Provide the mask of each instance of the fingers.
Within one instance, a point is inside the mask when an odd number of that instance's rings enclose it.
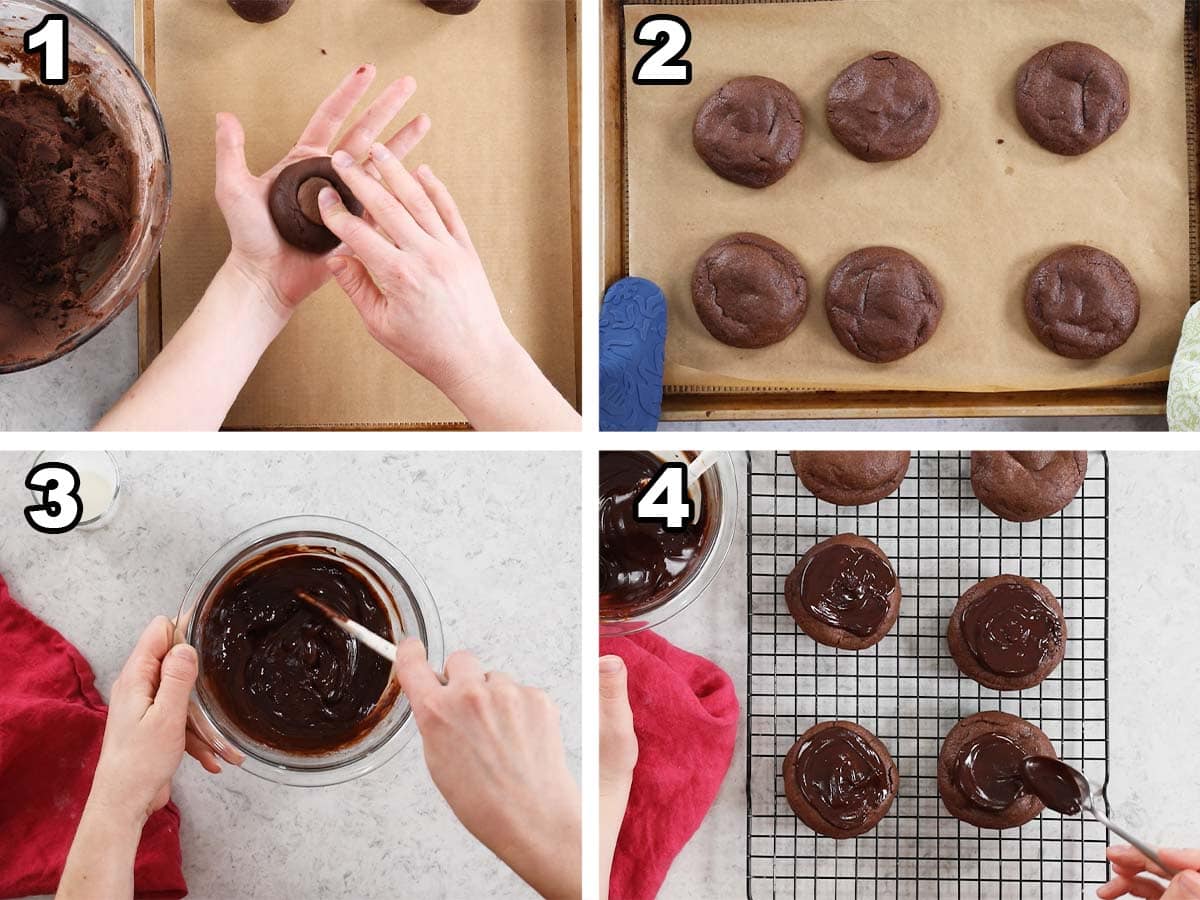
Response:
[[[395,677],[415,708],[419,707],[442,686],[429,664],[424,645],[418,640],[410,638],[399,644],[393,670]]]
[[[1119,876],[1114,878],[1097,890],[1097,897],[1101,900],[1112,900],[1124,896],[1129,896],[1153,900],[1162,897],[1165,889],[1160,885],[1146,878],[1127,878]]]
[[[253,177],[248,168],[245,156],[245,135],[243,127],[237,117],[230,113],[217,113],[216,150],[216,196],[219,203],[223,204],[241,194],[247,181]]]
[[[445,672],[448,682],[452,685],[457,682],[482,681],[485,674],[481,663],[471,654],[465,651],[456,651],[447,658],[445,665]]]
[[[600,741],[599,764],[601,784],[627,784],[637,761],[638,750],[632,712],[628,699],[627,680],[627,669],[620,656],[601,656],[598,667],[599,681],[599,729]]]
[[[213,774],[218,774],[221,770],[218,755],[196,734],[189,730],[186,734],[185,748],[187,753],[199,762],[205,770]]]
[[[376,69],[372,64],[361,66],[346,76],[340,84],[319,106],[298,140],[297,145],[319,148],[323,151],[328,149],[358,102],[366,93],[375,77]]]
[[[416,176],[437,211],[449,234],[463,247],[473,248],[470,236],[456,203],[446,187],[433,173],[427,165],[422,165],[416,171]]]
[[[339,285],[348,296],[362,318],[370,323],[377,314],[377,310],[387,302],[362,262],[352,256],[336,255],[329,258],[325,264]]]
[[[1115,845],[1107,850],[1106,855],[1120,874],[1133,875],[1143,871],[1166,877],[1166,873],[1153,863],[1146,859],[1140,851],[1130,845]],[[1192,869],[1200,869],[1200,849],[1191,849],[1161,848],[1156,852],[1165,864],[1177,870]]]
[[[396,132],[389,140],[385,142],[385,146],[399,159],[404,159],[421,141],[430,130],[431,122],[428,116],[420,114]]]
[[[385,265],[398,251],[395,245],[369,225],[361,218],[352,214],[343,204],[337,192],[331,188],[324,188],[319,195],[319,203],[322,219],[325,225],[359,257],[368,267],[377,270]]]
[[[159,686],[162,660],[172,645],[174,632],[173,624],[163,615],[152,620],[142,633],[125,664],[114,687],[112,702],[113,710],[121,713],[132,709],[139,717],[149,707]]]
[[[198,659],[195,649],[188,644],[180,643],[171,648],[162,663],[160,684],[155,695],[153,707],[171,733],[185,730],[187,721],[188,700],[198,674]]]
[[[343,150],[356,158],[364,156],[372,144],[399,113],[416,90],[416,82],[412,77],[406,76],[391,83],[371,104],[338,144],[337,149]]]
[[[1182,872],[1173,879],[1162,897],[1166,900],[1200,900],[1200,874],[1191,870]]]
[[[418,246],[422,240],[428,240],[428,235],[414,220],[412,215],[384,185],[376,181],[344,151],[339,151],[333,155],[333,164],[347,185],[374,221],[379,224],[396,245],[402,248]]]
[[[428,234],[439,239],[447,238],[448,232],[441,216],[423,187],[397,158],[382,143],[371,146],[371,158],[387,187],[403,205],[416,223]]]

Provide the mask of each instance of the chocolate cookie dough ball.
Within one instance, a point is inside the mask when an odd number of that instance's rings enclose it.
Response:
[[[348,211],[357,216],[363,214],[364,208],[335,170],[329,157],[316,157],[297,162],[284,169],[277,178],[270,192],[268,203],[272,219],[279,233],[287,243],[309,253],[322,254],[330,252],[340,244],[339,238],[324,225],[317,202],[320,191],[326,187],[332,187],[337,191]]]
[[[896,491],[906,475],[910,460],[909,451],[792,451],[790,456],[793,467],[798,477],[807,489],[818,498],[841,506],[858,506],[876,502]]]
[[[827,120],[832,133],[845,148],[858,158],[870,162],[899,160],[915,154],[925,144],[934,131],[940,117],[940,102],[934,82],[918,65],[894,52],[884,50],[872,54],[856,62],[841,72],[830,87],[827,98]]]
[[[1097,147],[1118,130],[1127,118],[1130,101],[1129,83],[1124,69],[1111,57],[1095,46],[1077,42],[1064,42],[1043,49],[1024,64],[1018,73],[1016,85],[1016,106],[1018,118],[1029,135],[1044,148],[1058,154],[1072,156],[1082,154]]]
[[[888,558],[876,544],[856,534],[842,534],[818,543],[808,550],[785,580],[785,598],[790,612],[800,628],[818,643],[846,650],[860,650],[878,643],[894,626],[899,610],[901,595],[898,579]]]
[[[437,12],[452,15],[463,15],[471,12],[479,6],[480,0],[422,0],[423,4]]]
[[[1026,720],[1002,712],[988,711],[974,714],[959,721],[946,736],[938,759],[938,786],[942,802],[950,814],[963,821],[982,828],[1001,829],[1021,826],[1036,817],[1045,807],[1040,800],[1025,789],[1020,772],[1021,761],[1030,756],[1058,757],[1046,734]]]
[[[797,327],[807,311],[808,292],[805,272],[794,255],[777,243],[761,235],[750,233],[738,233],[717,242],[702,255],[695,268],[692,281],[692,300],[702,324],[719,341],[737,348],[760,348],[782,341]]]
[[[777,182],[791,169],[803,145],[805,128],[799,100],[787,86],[775,80],[759,76],[736,78],[726,83],[707,99],[696,116],[693,131],[694,147],[703,160],[720,176],[747,187],[762,188]]]
[[[783,779],[788,803],[801,821],[818,833],[840,839],[858,836],[874,828],[888,811],[898,791],[899,775],[888,750],[876,736],[855,722],[832,721],[817,724],[807,730],[788,751],[783,764]]]
[[[866,361],[882,363],[898,360],[918,349],[932,337],[940,322],[944,303],[937,285],[929,271],[914,257],[898,249],[889,247],[869,247],[850,254],[840,261],[832,273],[826,290],[825,305],[830,324],[840,343],[851,353]]]
[[[1140,315],[1140,295],[1136,284],[1127,269],[1114,257],[1093,247],[1075,245],[1062,248],[1040,262],[1030,275],[1025,300],[1026,319],[1032,332],[1044,345],[1061,356],[1076,359],[1090,359],[1102,357],[1125,343],[1136,328]]]
[[[277,20],[289,12],[295,0],[227,0],[229,5],[237,15],[249,22],[261,24]]]
[[[971,453],[971,481],[975,495],[984,506],[1000,517],[1012,522],[1028,522],[1044,518],[1063,510],[1078,493],[1083,484],[1087,469],[1087,453],[1083,451],[976,451]]]
[[[999,691],[1023,690],[1039,683],[1059,665],[1064,657],[1067,637],[1066,621],[1060,604],[1048,588],[1034,580],[1014,575],[998,575],[974,585],[961,596],[949,620],[947,637],[951,654],[962,672],[984,686]]]

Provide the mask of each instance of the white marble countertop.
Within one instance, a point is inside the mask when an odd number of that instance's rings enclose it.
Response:
[[[212,552],[247,527],[284,514],[325,514],[352,520],[379,533],[400,548],[426,579],[442,616],[447,652],[463,647],[478,654],[486,665],[548,691],[559,705],[569,760],[578,779],[581,759],[580,647],[580,466],[575,453],[461,453],[394,454],[118,453],[123,493],[113,520],[101,529],[56,537],[37,534],[22,519],[29,497],[21,486],[34,454],[0,453],[0,569],[16,599],[63,633],[92,664],[105,697],[141,628],[156,614],[175,615],[193,575]],[[282,788],[235,769],[213,777],[185,758],[173,794],[182,811],[183,866],[193,900],[429,897],[526,897],[532,893],[458,823],[431,783],[416,738],[381,769],[351,783],[324,789]],[[530,484],[540,485],[539,516],[527,516]]]
[[[1109,705],[1110,797],[1115,815],[1137,834],[1165,846],[1200,846],[1200,781],[1190,770],[1200,739],[1200,716],[1196,712],[1196,623],[1200,608],[1196,603],[1200,569],[1200,454],[1118,453],[1110,454],[1109,649]],[[744,509],[739,509],[740,529],[725,566],[707,592],[693,606],[661,627],[658,632],[683,648],[707,656],[731,674],[743,706],[743,718],[731,767],[709,816],[675,862],[660,894],[661,898],[746,897],[746,748],[745,741],[746,639],[746,549]],[[737,454],[741,476],[745,473],[744,455]]]

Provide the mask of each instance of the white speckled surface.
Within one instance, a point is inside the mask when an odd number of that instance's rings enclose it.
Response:
[[[89,342],[61,359],[30,371],[0,376],[0,431],[88,430],[118,399],[137,376],[137,312],[135,303]],[[69,0],[70,5],[99,24],[122,47],[131,52],[133,36],[132,13],[134,0]]]
[[[547,690],[560,706],[568,756],[577,778],[580,765],[580,466],[575,453],[258,454],[117,453],[123,481],[121,502],[111,523],[99,530],[58,537],[39,535],[25,524],[21,511],[29,499],[21,485],[34,453],[1,453],[0,460],[0,568],[15,597],[77,645],[94,668],[105,697],[138,633],[156,613],[175,615],[193,574],[210,554],[237,533],[268,518],[302,512],[347,518],[376,531],[400,548],[425,577],[440,609],[448,652],[461,647],[478,653],[487,666]],[[530,891],[459,825],[429,780],[416,738],[383,768],[350,784],[321,789],[284,788],[235,770],[211,777],[188,759],[178,773],[174,795],[183,812],[183,858],[192,900],[346,898],[526,897]],[[533,484],[541,491],[537,518],[526,513]]]
[[[1200,609],[1200,555],[1200,453],[1115,453],[1110,455],[1110,792],[1115,817],[1148,840],[1170,846],[1200,846],[1200,781],[1192,771],[1196,748],[1200,746],[1200,717],[1196,705],[1196,638]],[[733,762],[713,809],[693,839],[678,857],[660,894],[661,898],[746,897],[746,819],[744,718]],[[746,549],[744,509],[738,509],[742,527],[723,570],[708,591],[693,606],[658,630],[677,645],[712,658],[732,676],[744,708],[746,675]],[[744,457],[738,454],[740,474],[745,475]]]

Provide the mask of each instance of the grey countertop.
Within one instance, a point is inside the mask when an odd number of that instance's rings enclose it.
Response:
[[[1200,454],[1116,453],[1110,456],[1109,626],[1110,796],[1115,816],[1137,834],[1165,846],[1200,846],[1200,782],[1189,769],[1200,741],[1200,717],[1195,713],[1197,591],[1200,575]],[[715,804],[697,833],[675,861],[660,897],[746,897],[746,737],[743,717],[733,762]],[[741,527],[722,572],[696,604],[657,630],[680,647],[711,658],[731,675],[745,712],[746,692],[747,567],[744,510],[739,512]],[[735,455],[744,474],[744,454]],[[952,896],[943,884],[939,897]]]
[[[96,671],[97,683],[105,697],[139,632],[156,613],[175,616],[192,577],[210,554],[244,528],[285,514],[324,514],[349,519],[374,530],[399,547],[425,578],[442,615],[447,652],[461,648],[477,653],[487,666],[547,690],[559,705],[568,758],[578,779],[581,759],[580,642],[580,469],[577,453],[462,453],[393,454],[117,453],[122,479],[122,495],[113,520],[103,528],[59,537],[40,535],[25,524],[21,511],[29,502],[21,486],[34,454],[0,453],[0,569],[15,597],[78,647]],[[211,777],[185,758],[173,792],[183,814],[182,841],[184,868],[193,900],[430,897],[525,897],[532,893],[462,828],[430,782],[417,737],[378,771],[342,786],[314,789],[279,787],[236,769]],[[539,484],[539,516],[513,515],[528,506],[530,484]]]

